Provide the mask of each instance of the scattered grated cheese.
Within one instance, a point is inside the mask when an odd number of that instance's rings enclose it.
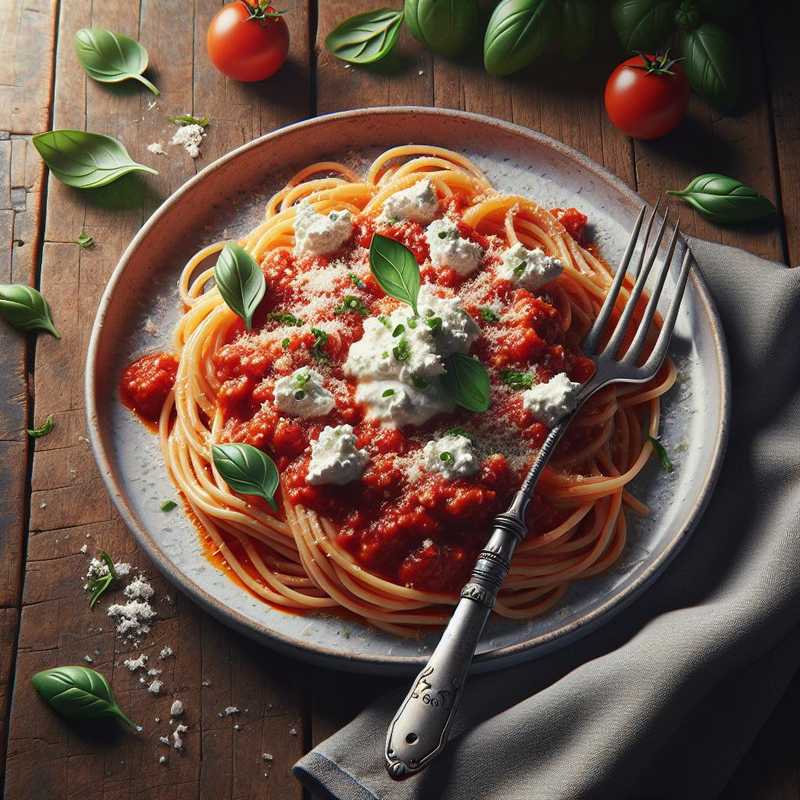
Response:
[[[184,712],[184,705],[180,699],[175,699],[170,708],[170,716],[175,717],[181,716]]]
[[[163,683],[160,679],[156,678],[149,684],[148,688],[148,692],[155,695],[159,694],[163,685]]]
[[[154,590],[143,574],[139,574],[136,578],[131,581],[124,589],[125,596],[131,599],[142,600],[148,600],[154,595]]]
[[[87,544],[83,544],[80,549],[80,551],[82,554],[86,554],[88,549],[88,548]]]
[[[190,156],[194,159],[200,157],[200,146],[205,133],[202,126],[194,124],[179,126],[171,139],[170,144],[175,145],[182,145]]]
[[[94,660],[89,654],[85,655],[83,659],[86,663],[90,664],[94,662]]]
[[[161,649],[159,656],[159,659],[163,660],[173,655],[174,651],[170,646],[166,646]]]
[[[153,154],[162,155],[166,155],[166,152],[161,143],[162,142],[154,142],[147,145],[147,150]]]
[[[148,660],[148,656],[145,654],[140,654],[136,659],[130,658],[124,660],[123,664],[130,672],[134,672],[145,667],[145,665]]]
[[[183,724],[179,724],[175,729],[172,734],[173,740],[173,748],[177,750],[183,750],[183,741],[182,734],[188,731],[188,726]]]

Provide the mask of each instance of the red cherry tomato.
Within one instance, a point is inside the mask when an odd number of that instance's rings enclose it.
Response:
[[[606,84],[604,97],[606,110],[611,121],[619,130],[636,139],[653,139],[663,136],[675,128],[685,115],[690,93],[690,87],[682,67],[666,55],[656,56],[644,54],[627,59],[613,71]]]
[[[212,19],[207,32],[207,49],[212,62],[224,74],[239,81],[250,82],[266,79],[275,73],[285,61],[289,47],[289,33],[285,20],[271,7],[258,2],[236,1],[223,6]]]

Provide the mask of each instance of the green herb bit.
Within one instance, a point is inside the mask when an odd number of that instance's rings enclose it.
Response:
[[[281,344],[283,348],[284,349],[288,349],[290,345],[290,340],[287,336],[286,338],[282,339]]]
[[[294,396],[295,400],[301,400],[305,398],[306,394],[306,392],[302,389],[295,391]]]
[[[299,327],[303,325],[303,320],[290,313],[282,312],[269,312],[267,315],[267,319],[271,321],[276,321],[282,324],[292,326]]]
[[[311,332],[314,337],[314,341],[310,349],[312,356],[319,361],[328,361],[329,357],[324,348],[326,346],[328,339],[328,334],[324,331],[318,328],[311,328]]]
[[[342,303],[334,309],[334,314],[341,314],[354,312],[362,316],[368,316],[369,312],[368,308],[361,299],[353,295],[345,295]]]
[[[652,445],[655,453],[658,458],[662,468],[665,472],[670,473],[673,471],[674,467],[668,454],[665,448],[658,438],[648,435],[648,439]]]
[[[198,125],[205,128],[209,125],[209,119],[206,117],[197,117],[187,114],[168,116],[168,121],[181,126],[192,125]]]
[[[501,380],[507,385],[516,390],[530,389],[533,384],[533,377],[531,373],[524,372],[507,369],[501,371]]]
[[[494,323],[500,321],[500,317],[491,307],[487,306],[482,306],[479,310],[480,315],[483,320],[487,322]]]
[[[408,320],[408,326],[411,330],[416,329],[417,325],[417,323],[416,319],[412,318]]]
[[[311,379],[310,373],[307,370],[302,372],[298,372],[294,380],[296,387],[300,389],[306,386],[306,385]]]
[[[445,463],[454,463],[454,457],[452,453],[448,451],[442,451],[439,456],[440,460]]]
[[[390,388],[385,390],[382,394],[382,397],[390,397],[395,395],[395,390]]]
[[[82,231],[76,241],[76,242],[81,248],[86,249],[91,248],[95,242],[94,237],[88,234],[84,231]]]
[[[169,512],[173,510],[177,507],[177,503],[170,499],[161,502],[160,507],[161,512]]]
[[[411,356],[411,349],[408,342],[404,337],[399,341],[398,345],[393,348],[392,352],[396,360],[400,362],[405,362],[409,360]]]
[[[118,578],[113,561],[107,552],[101,550],[99,553],[100,560],[104,562],[107,568],[107,573],[93,578],[90,582],[87,588],[90,593],[90,609],[94,607],[100,598],[112,585]]]
[[[523,273],[525,269],[525,264],[526,263],[522,262],[515,267],[514,266],[513,272],[514,277],[520,277]]]
[[[441,318],[437,317],[431,317],[426,319],[426,322],[431,331],[435,333],[441,330],[442,326],[442,322]]]
[[[366,285],[363,280],[360,279],[356,274],[352,272],[348,274],[351,281],[355,287],[360,289],[364,289]]]
[[[412,383],[415,388],[421,391],[429,387],[429,382],[424,379],[417,377],[412,378]]]
[[[47,435],[52,432],[55,426],[54,420],[52,415],[49,415],[44,422],[40,426],[27,430],[28,436],[34,439],[39,438]]]
[[[401,324],[398,324],[394,329],[392,332],[392,337],[397,337],[401,335],[405,331],[405,327]]]

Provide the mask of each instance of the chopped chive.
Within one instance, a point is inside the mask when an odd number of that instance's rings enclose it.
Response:
[[[170,499],[161,502],[160,506],[160,510],[164,512],[168,512],[173,510],[177,507],[177,503]]]

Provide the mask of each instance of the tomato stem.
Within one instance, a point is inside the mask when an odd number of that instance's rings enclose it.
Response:
[[[649,74],[674,76],[675,72],[671,68],[683,58],[670,59],[668,48],[664,53],[651,56],[645,53],[638,51],[634,51],[636,55],[640,56],[643,62],[642,65],[630,65],[636,69],[641,69]]]
[[[241,0],[249,12],[248,20],[255,20],[260,22],[264,22],[268,19],[276,19],[281,17],[287,10],[279,11],[274,10],[270,5],[268,0],[259,0],[254,4],[247,0]]]

